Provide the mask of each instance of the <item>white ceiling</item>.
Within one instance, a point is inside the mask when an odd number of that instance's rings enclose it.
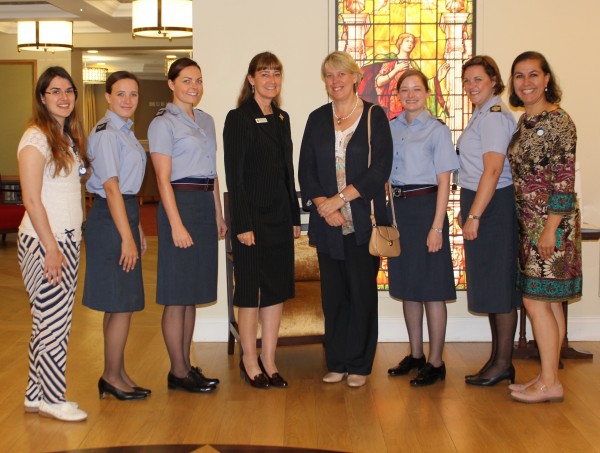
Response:
[[[89,34],[98,34],[97,45],[98,54],[88,54],[89,47],[82,47],[84,62],[89,65],[105,62],[110,71],[122,69],[131,71],[145,78],[164,77],[164,57],[170,53],[178,57],[188,56],[191,49],[190,39],[183,41],[190,46],[182,48],[181,40],[175,39],[171,42],[167,42],[168,48],[164,47],[165,43],[161,38],[141,38],[146,44],[137,48],[134,43],[132,47],[122,48],[102,46],[102,36],[120,33],[131,34],[131,0],[64,0],[30,1],[0,0],[0,34],[14,34],[16,47],[17,21],[22,20],[44,19],[73,20],[74,44],[77,48],[78,36]],[[160,40],[160,49],[147,47],[149,39],[156,41]],[[90,42],[82,39],[78,41]]]

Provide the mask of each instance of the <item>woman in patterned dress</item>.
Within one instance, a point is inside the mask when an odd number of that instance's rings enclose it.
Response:
[[[516,107],[523,106],[525,111],[519,122],[518,128],[509,146],[509,158],[514,179],[520,228],[519,284],[532,325],[541,360],[541,373],[533,380],[525,384],[511,386],[511,397],[518,401],[531,403],[563,400],[563,389],[557,374],[561,347],[566,329],[562,306],[564,300],[581,297],[582,285],[581,243],[580,216],[574,191],[575,171],[576,128],[570,116],[559,106],[561,91],[545,57],[537,52],[528,51],[519,55],[511,65],[510,104]]]

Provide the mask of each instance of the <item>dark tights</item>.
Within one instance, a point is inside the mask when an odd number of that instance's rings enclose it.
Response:
[[[488,314],[492,337],[492,347],[490,357],[479,372],[479,377],[485,379],[493,377],[501,373],[507,369],[512,365],[512,354],[514,346],[514,340],[517,324],[517,311],[516,308],[507,313],[492,313]]]

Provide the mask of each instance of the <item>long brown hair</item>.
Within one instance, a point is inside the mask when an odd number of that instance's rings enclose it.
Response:
[[[46,69],[39,78],[35,90],[35,107],[30,124],[39,128],[46,137],[51,151],[51,162],[54,166],[54,178],[63,170],[70,172],[74,161],[70,153],[66,152],[71,145],[68,136],[72,139],[74,149],[79,155],[86,169],[90,169],[90,160],[87,152],[87,148],[82,126],[75,108],[65,120],[63,129],[59,123],[49,112],[46,106],[42,101],[50,84],[55,77],[59,77],[68,80],[75,92],[75,100],[77,100],[77,90],[70,74],[63,67],[55,66]]]
[[[270,69],[279,71],[283,74],[282,62],[272,53],[267,51],[260,53],[253,57],[249,64],[247,74],[244,79],[242,87],[237,103],[237,107],[239,107],[245,102],[253,96],[252,87],[247,76],[255,77],[257,72],[266,69]],[[277,95],[272,102],[276,107],[280,107],[280,95]]]

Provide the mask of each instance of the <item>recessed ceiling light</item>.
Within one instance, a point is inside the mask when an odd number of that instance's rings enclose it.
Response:
[[[166,55],[166,58],[172,59],[176,59],[178,57],[175,55]]]
[[[98,50],[88,50],[87,53],[93,54],[97,54],[98,52]]]
[[[107,65],[106,64],[105,62],[97,62],[96,65],[103,66]]]

